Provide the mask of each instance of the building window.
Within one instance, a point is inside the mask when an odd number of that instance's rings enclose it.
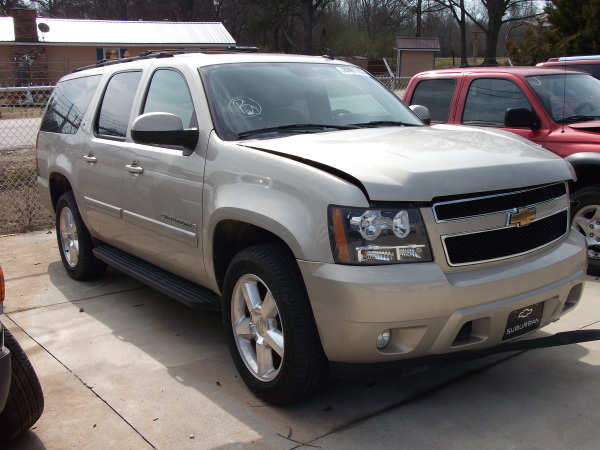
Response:
[[[97,48],[96,51],[97,60],[110,59],[116,59],[120,58],[129,57],[129,53],[126,48]]]

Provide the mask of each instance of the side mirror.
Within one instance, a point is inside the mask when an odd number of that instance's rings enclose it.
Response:
[[[427,107],[420,105],[411,105],[410,108],[426,125],[430,125],[431,123],[431,116],[430,112]]]
[[[132,124],[131,135],[134,142],[142,144],[152,144],[162,146],[171,146],[184,147],[183,155],[187,156],[191,154],[197,143],[199,136],[199,132],[197,128],[184,129],[181,119],[177,115],[163,112],[153,112],[144,114],[136,118]]]
[[[515,108],[511,109],[507,109],[505,113],[504,122],[504,126],[508,128],[529,128],[533,130],[538,130],[541,126],[538,119],[534,113],[530,110],[525,108]]]

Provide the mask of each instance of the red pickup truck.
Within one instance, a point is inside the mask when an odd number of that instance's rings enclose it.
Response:
[[[571,199],[577,203],[573,210],[573,224],[587,237],[588,251],[588,273],[600,276],[600,81],[587,73],[569,69],[556,69],[540,67],[477,67],[436,70],[419,73],[410,80],[403,99],[408,105],[422,105],[428,109],[432,124],[452,124],[485,127],[501,128],[524,137],[559,155],[571,163],[577,175],[577,181],[571,187]]]

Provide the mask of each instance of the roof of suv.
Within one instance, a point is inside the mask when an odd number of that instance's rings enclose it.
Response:
[[[350,63],[340,60],[335,60],[326,56],[314,56],[264,53],[260,53],[244,50],[234,50],[210,53],[199,52],[181,53],[177,50],[165,50],[145,53],[135,57],[110,60],[101,60],[94,64],[76,69],[75,72],[79,72],[87,70],[130,63],[150,60],[167,59],[171,61],[180,61],[185,64],[191,61],[198,66],[227,63],[270,62],[334,62],[340,64],[348,65]]]
[[[493,66],[489,67],[477,67],[457,68],[433,70],[419,73],[417,76],[449,75],[458,74],[512,74],[522,78],[523,77],[534,75],[559,74],[562,74],[566,72],[581,73],[581,71],[572,69],[539,67],[533,66]]]

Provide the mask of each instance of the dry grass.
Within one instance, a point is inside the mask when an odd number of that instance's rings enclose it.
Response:
[[[36,180],[35,157],[33,148],[22,150],[10,151],[4,150],[0,151],[0,234],[17,233],[44,229],[52,226],[54,222],[53,218],[40,203],[36,186]]]
[[[460,63],[460,57],[456,56],[453,61],[453,58],[445,58],[437,57],[435,60],[435,68],[438,69],[448,68],[459,67]],[[477,58],[476,64],[473,64],[473,58],[469,56],[468,62],[471,66],[475,66],[483,64],[484,58]],[[507,65],[507,59],[503,57],[496,58],[497,62],[501,65]]]
[[[0,107],[0,120],[5,119],[35,118],[41,118],[44,110],[44,108],[40,107],[8,107]]]

